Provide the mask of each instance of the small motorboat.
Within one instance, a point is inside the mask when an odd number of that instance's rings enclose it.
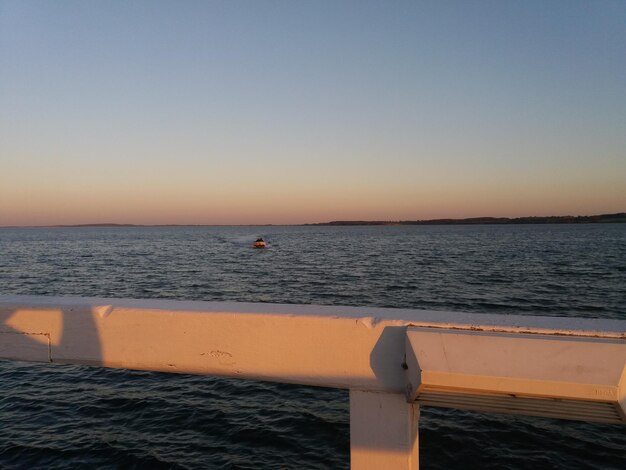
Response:
[[[267,246],[267,245],[263,238],[259,238],[254,242],[253,247],[256,248],[260,248],[258,249],[266,248]]]

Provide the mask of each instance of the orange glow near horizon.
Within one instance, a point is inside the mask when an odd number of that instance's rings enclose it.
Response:
[[[602,192],[594,190],[593,185],[552,188],[510,185],[507,189],[501,185],[483,186],[427,187],[423,186],[386,188],[348,187],[316,190],[311,187],[281,189],[277,182],[271,190],[258,187],[243,186],[226,191],[188,188],[162,190],[157,187],[134,192],[131,188],[115,191],[97,187],[87,192],[80,188],[72,188],[52,190],[27,188],[2,194],[0,202],[0,226],[37,226],[109,223],[149,225],[177,224],[182,225],[233,225],[294,224],[324,222],[336,220],[406,220],[480,217],[484,216],[509,217],[561,215],[589,215],[624,211],[626,200],[618,183],[612,187],[605,185]]]
[[[279,2],[270,9],[262,2],[188,2],[183,9],[172,2],[119,3],[103,2],[79,9],[71,2],[24,2],[8,0],[0,8],[0,63],[4,64],[0,82],[0,227],[113,223],[226,225],[311,223],[338,220],[409,220],[446,218],[586,215],[626,212],[626,107],[624,50],[626,7],[595,2],[592,8],[559,3],[553,7],[527,3],[476,5],[461,1],[453,8],[443,2],[373,2],[360,9],[348,2]]]

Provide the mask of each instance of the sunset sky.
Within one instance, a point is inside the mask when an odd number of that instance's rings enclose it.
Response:
[[[580,1],[202,1],[0,1],[0,226],[97,223],[176,224],[287,224],[344,220],[405,220],[450,217],[596,214],[626,211],[626,1]]]

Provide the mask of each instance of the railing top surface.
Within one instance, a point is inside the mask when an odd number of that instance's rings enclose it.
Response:
[[[354,319],[364,326],[372,328],[380,324],[398,326],[414,326],[481,331],[489,331],[598,337],[626,339],[626,319],[605,319],[565,316],[552,316],[474,313],[394,308],[316,305],[233,302],[195,301],[160,299],[127,299],[87,297],[33,296],[29,295],[0,295],[0,307],[9,308],[86,308],[108,310],[141,310],[214,314],[218,313],[284,316],[337,318],[342,319]]]
[[[412,389],[416,390],[424,384],[448,391],[454,387],[482,393],[505,393],[508,397],[536,393],[548,398],[592,400],[624,400],[622,384],[626,343],[626,320],[460,313],[428,310],[253,303],[31,296],[5,296],[0,296],[0,358],[232,377],[388,393],[403,393],[407,388],[407,377],[414,378]],[[437,356],[440,360],[429,370],[427,366]],[[406,343],[419,332],[419,342]],[[485,376],[480,388],[477,376]],[[549,367],[545,374],[539,365]]]

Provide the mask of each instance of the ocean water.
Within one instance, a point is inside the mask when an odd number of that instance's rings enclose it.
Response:
[[[15,294],[184,299],[395,307],[465,312],[592,317],[626,319],[626,225],[294,227],[172,227],[0,229],[0,294]],[[349,468],[349,420],[347,391],[196,376],[0,361],[0,468],[269,468],[274,469]],[[420,461],[422,468],[573,468],[626,469],[626,427],[424,408],[420,422]],[[249,248],[258,235],[271,243],[267,251]]]

